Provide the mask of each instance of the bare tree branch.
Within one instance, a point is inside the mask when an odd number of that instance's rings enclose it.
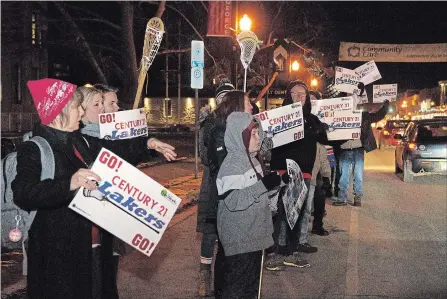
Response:
[[[202,1],[200,1],[202,5],[208,14],[208,9],[204,2]]]
[[[89,46],[89,45],[84,36],[76,24],[60,2],[54,2],[54,4],[67,21],[72,29],[76,37],[76,41],[80,41],[79,42],[80,47],[84,49],[83,54],[86,54],[87,59],[92,65],[94,70],[98,76],[99,79],[102,83],[107,84],[107,80],[96,59]]]
[[[90,10],[74,5],[71,4],[67,4],[71,2],[66,2],[65,6],[70,9],[72,9],[83,13],[91,16],[95,19],[104,21],[103,23],[108,25],[113,28],[117,30],[121,30],[121,27],[105,19],[104,16],[94,13]]]
[[[178,13],[191,27],[199,38],[203,41],[204,41],[204,38],[202,36],[191,22],[181,11],[174,7],[170,5],[166,5],[166,7]],[[213,61],[214,65],[217,65],[215,58],[211,55],[206,46],[205,45],[205,50],[208,55]],[[157,5],[157,3],[153,2],[147,2],[148,4]]]
[[[174,49],[162,51],[160,53],[160,51],[155,55],[159,56],[157,55],[162,55],[176,53],[182,53],[191,51],[191,48],[186,48],[188,49]]]
[[[119,31],[121,30],[121,27],[111,22],[104,19],[92,18],[73,18],[74,21],[78,21],[93,22],[101,23],[109,26]],[[64,20],[56,19],[48,19],[49,22],[64,22]]]

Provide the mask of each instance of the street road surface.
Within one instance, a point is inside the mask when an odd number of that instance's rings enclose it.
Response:
[[[415,184],[406,184],[394,174],[394,149],[388,149],[381,151],[377,150],[366,155],[366,167],[364,183],[365,197],[361,208],[349,206],[335,207],[328,205],[325,226],[331,233],[329,237],[311,236],[310,243],[319,247],[318,253],[302,255],[311,262],[311,268],[264,273],[262,292],[262,298],[278,299],[283,298],[447,298],[447,186],[446,177],[431,177],[419,179]],[[119,282],[120,298],[125,299],[152,298],[197,298],[197,288],[200,248],[200,234],[195,232],[196,220],[196,206],[175,216],[169,228],[152,256],[148,258],[138,252],[132,250],[120,263]]]

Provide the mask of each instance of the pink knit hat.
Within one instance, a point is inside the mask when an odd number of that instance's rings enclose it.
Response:
[[[77,86],[67,82],[55,79],[46,78],[41,80],[29,81],[28,80],[27,85],[30,91],[42,124],[46,125],[52,122],[67,104],[75,91]]]

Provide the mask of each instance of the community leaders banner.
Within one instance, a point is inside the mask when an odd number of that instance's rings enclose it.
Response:
[[[304,126],[302,109],[302,105],[299,103],[292,104],[274,109],[257,114],[261,122],[262,130],[270,134],[273,134],[273,148],[304,138]]]
[[[338,110],[348,110],[352,111],[354,108],[353,97],[342,97],[338,98],[333,98],[320,100],[312,101],[312,106],[311,113],[315,115],[320,119],[322,119],[330,114],[331,111]]]
[[[382,78],[380,73],[374,61],[370,61],[360,66],[354,70],[357,75],[360,82],[364,83],[364,85],[367,85]]]
[[[337,140],[360,139],[361,129],[362,114],[360,110],[343,110],[341,111],[331,111],[327,113],[322,121],[326,123],[329,127],[327,134],[328,140]]]
[[[287,169],[289,177],[289,183],[285,187],[282,198],[285,210],[288,223],[292,230],[296,223],[298,218],[307,193],[307,186],[305,185],[304,178],[299,166],[295,161],[290,159],[286,159]]]
[[[358,87],[359,80],[358,76],[354,70],[352,70],[340,67],[336,67],[335,70],[336,70],[335,75],[335,87],[338,91],[353,94],[354,92]]]
[[[373,85],[373,102],[376,103],[381,103],[385,101],[385,100],[389,100],[391,102],[396,101],[397,95],[397,84],[387,84],[383,85]]]
[[[93,191],[81,188],[69,206],[73,210],[127,243],[149,257],[161,238],[176,210],[181,201],[178,197],[136,168],[112,152],[103,148],[99,154],[91,170],[100,176],[102,180],[97,183],[98,189]]]
[[[100,133],[100,137],[106,139],[114,140],[127,139],[133,138],[141,136],[147,136],[148,134],[146,114],[143,108],[131,110],[111,113],[99,114]]]
[[[341,42],[339,50],[339,61],[368,61],[372,59],[378,62],[447,62],[447,43],[429,44],[373,44],[363,43]]]

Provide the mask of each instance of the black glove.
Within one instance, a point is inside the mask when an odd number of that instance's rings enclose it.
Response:
[[[290,180],[290,178],[287,172],[285,172],[281,177],[282,181],[286,184],[288,184]]]
[[[326,193],[326,197],[327,197],[331,198],[333,194],[332,193],[332,186],[330,182],[329,178],[325,177],[323,177],[323,183],[322,188]]]
[[[277,172],[271,172],[263,177],[261,180],[268,191],[272,190],[276,187],[280,185],[281,181],[281,177],[279,176]]]

